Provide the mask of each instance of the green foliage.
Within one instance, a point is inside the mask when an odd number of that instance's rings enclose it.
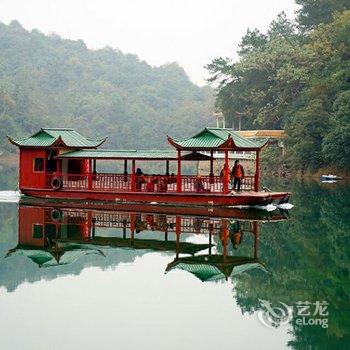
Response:
[[[322,102],[316,99],[311,101],[309,105],[295,113],[294,117],[286,127],[286,131],[288,135],[287,143],[290,147],[290,152],[292,157],[297,164],[295,164],[297,168],[303,170],[310,169],[315,170],[322,165],[322,138],[323,140],[325,130],[327,130],[329,117],[328,113],[324,111]]]
[[[267,33],[263,34],[256,30],[249,30],[243,38],[238,53],[240,59],[236,62],[221,58],[213,60],[207,67],[212,75],[210,81],[218,84],[216,105],[223,112],[229,124],[237,125],[238,118],[242,118],[243,129],[263,129],[267,128],[276,129],[285,128],[288,137],[285,162],[291,163],[296,170],[316,170],[325,166],[334,166],[346,170],[350,170],[349,153],[350,143],[348,121],[341,116],[348,113],[350,100],[341,94],[350,90],[350,11],[334,12],[330,23],[315,22],[314,29],[301,32],[297,30],[297,24],[292,22],[282,13],[271,24]],[[302,1],[303,6],[298,15],[309,13],[310,18],[317,15],[310,7],[315,1]],[[333,7],[319,4],[321,12],[325,14],[339,9],[340,2],[335,1]],[[336,111],[339,103],[346,112]],[[319,17],[319,22],[327,19]],[[345,2],[341,8],[347,8]],[[341,102],[335,103],[342,96]],[[299,26],[303,24],[299,18]]]
[[[323,141],[323,152],[326,158],[329,162],[331,164],[337,165],[342,168],[345,169],[349,168],[350,160],[350,91],[346,91],[339,95],[339,96],[334,103],[334,114],[331,119],[331,127],[329,133],[325,137]]]
[[[140,60],[134,55],[124,54],[109,47],[94,51],[88,49],[82,41],[65,40],[56,35],[46,36],[36,30],[29,32],[23,29],[18,22],[14,21],[8,25],[0,24],[0,149],[15,151],[13,147],[6,142],[6,133],[18,137],[27,135],[41,127],[73,127],[87,136],[109,136],[108,147],[129,148],[154,148],[166,146],[166,133],[178,137],[196,132],[211,120],[213,102],[212,89],[208,87],[201,88],[191,83],[183,69],[176,63],[167,64],[160,67],[153,67]]]
[[[350,1],[348,0],[294,0],[297,4],[303,6],[298,12],[298,21],[301,26],[307,28],[312,28],[316,26],[321,23],[326,23],[331,21],[333,13],[337,11],[341,12],[347,9],[350,9]]]
[[[219,88],[217,96],[217,105],[224,113],[229,123],[236,123],[239,114],[243,112],[243,127],[248,128],[282,128],[291,105],[300,94],[307,81],[309,66],[307,54],[298,44],[299,40],[293,24],[286,18],[285,14],[281,14],[271,25],[266,36],[256,31],[248,31],[242,40],[240,47],[240,61],[233,63],[229,60],[217,59],[207,66],[212,75],[211,81],[219,82]]]

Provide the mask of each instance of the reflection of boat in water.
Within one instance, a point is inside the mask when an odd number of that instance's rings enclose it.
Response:
[[[19,244],[16,248],[12,249],[8,252],[7,257],[15,253],[24,256],[28,258],[40,267],[46,267],[58,265],[65,265],[70,264],[77,260],[83,256],[91,254],[104,255],[102,251],[93,247],[89,247],[86,245],[70,245],[69,247],[61,248],[57,248],[53,246],[49,245],[44,247],[37,247],[37,248]]]
[[[140,203],[115,203],[91,201],[76,201],[60,202],[58,205],[55,200],[25,197],[22,197],[19,204],[39,207],[71,209],[81,209],[102,210],[110,212],[148,213],[153,213],[169,215],[194,216],[208,217],[233,218],[244,220],[250,220],[273,221],[284,220],[288,218],[288,211],[280,209],[271,211],[251,207],[244,210],[237,208],[192,206],[190,207],[174,206]]]
[[[168,264],[166,271],[170,271],[174,269],[179,269],[190,272],[202,281],[211,281],[231,277],[255,268],[265,270],[264,265],[260,263],[257,258],[242,257],[232,256],[228,256],[224,259],[222,255],[199,255],[201,256],[190,257],[186,257],[175,259],[173,263]]]
[[[259,227],[257,221],[249,222],[249,225],[242,225],[241,222],[233,220],[229,221],[225,220],[223,223],[220,238],[222,245],[222,254],[212,254],[210,247],[209,250],[209,254],[194,256],[181,257],[177,253],[173,262],[169,263],[166,269],[166,272],[176,269],[183,270],[189,272],[204,282],[228,278],[253,269],[259,269],[266,271],[264,264],[262,264],[258,258],[258,249]],[[235,239],[235,235],[239,235],[239,245],[243,234],[244,233],[249,233],[253,235],[253,256],[249,257],[245,256],[233,256],[228,254],[229,239],[234,243]]]
[[[58,208],[48,203],[46,207],[24,205],[22,202],[19,207],[19,230],[18,245],[7,253],[7,258],[14,255],[25,256],[40,267],[48,267],[58,265],[68,265],[81,258],[89,255],[104,258],[107,250],[116,249],[114,253],[118,254],[118,249],[153,251],[166,252],[175,254],[175,260],[167,265],[166,272],[177,268],[191,272],[202,280],[214,280],[235,275],[253,268],[264,268],[258,258],[257,248],[258,244],[259,222],[285,220],[284,216],[278,213],[274,216],[270,213],[269,220],[265,216],[252,219],[252,213],[247,214],[247,218],[243,218],[245,211],[240,210],[240,218],[231,218],[219,217],[207,212],[202,216],[196,216],[153,212],[149,212],[150,206],[146,206],[143,212],[122,210],[116,211],[109,208],[89,209],[74,207],[67,207]],[[228,252],[228,246],[233,242],[240,244],[241,236],[247,233],[253,234],[253,253],[252,257],[231,256]],[[205,235],[200,239],[200,243],[185,240],[194,235]],[[223,252],[219,254],[216,245],[219,241]],[[141,210],[140,205],[133,209]],[[107,234],[105,229],[111,229]]]

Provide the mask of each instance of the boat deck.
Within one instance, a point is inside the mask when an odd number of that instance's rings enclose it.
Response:
[[[141,192],[174,193],[178,192],[177,177],[169,175],[161,175],[153,174],[149,175],[135,176],[134,181],[132,175],[128,174],[98,173],[94,174],[46,174],[46,188],[52,188],[51,184],[54,178],[60,178],[62,185],[61,189],[80,190],[85,190]],[[209,193],[224,193],[224,187],[223,178],[219,176],[209,176],[181,175],[181,192],[200,193],[204,192]],[[241,188],[244,191],[253,191],[255,183],[255,176],[246,176],[242,181]],[[154,187],[151,192],[147,184],[151,179],[154,183]]]

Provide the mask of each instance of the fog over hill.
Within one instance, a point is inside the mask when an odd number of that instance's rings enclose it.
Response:
[[[210,87],[198,87],[191,82],[182,67],[175,63],[154,67],[139,59],[136,55],[124,54],[119,50],[108,47],[98,50],[89,50],[83,41],[66,40],[55,34],[47,36],[37,30],[27,31],[16,20],[7,25],[0,23],[0,148],[8,152],[14,152],[14,148],[6,141],[6,135],[25,136],[41,127],[73,127],[87,136],[110,136],[106,146],[117,148],[154,148],[166,146],[166,133],[176,137],[192,134],[213,121],[211,116],[214,102],[213,91]]]

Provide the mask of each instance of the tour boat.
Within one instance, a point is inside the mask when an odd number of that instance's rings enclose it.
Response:
[[[267,141],[258,141],[242,137],[236,130],[224,128],[206,128],[192,137],[182,140],[177,140],[168,136],[168,142],[174,148],[162,150],[115,150],[99,148],[107,139],[88,139],[72,129],[60,128],[42,128],[30,137],[19,139],[8,137],[9,141],[19,148],[19,190],[24,195],[33,197],[78,200],[108,201],[122,203],[145,203],[186,206],[239,206],[266,205],[274,202],[285,203],[289,200],[290,192],[274,192],[260,191],[259,171],[260,151],[267,145]],[[255,154],[255,174],[244,176],[240,193],[230,189],[230,175],[229,152],[240,152],[241,150]],[[191,162],[206,161],[210,164],[209,175],[203,176],[182,174],[182,163]],[[138,162],[153,161],[165,163],[165,174],[144,174],[137,168]],[[96,163],[103,161],[124,163],[124,172],[118,173],[97,172]],[[217,153],[224,154],[224,170],[222,176],[214,175],[213,164]],[[169,174],[169,162],[176,162],[176,173]],[[128,162],[131,162],[131,171],[128,172]]]

